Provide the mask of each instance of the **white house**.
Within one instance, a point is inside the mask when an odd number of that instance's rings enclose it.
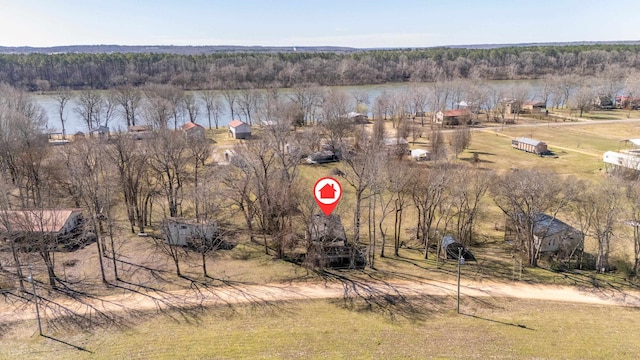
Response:
[[[251,135],[251,126],[239,120],[233,120],[228,124],[229,128],[229,135],[236,139],[248,139]]]

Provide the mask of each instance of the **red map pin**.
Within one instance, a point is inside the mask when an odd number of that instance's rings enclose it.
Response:
[[[317,181],[314,187],[314,196],[317,203],[320,208],[326,216],[330,215],[340,200],[342,193],[342,188],[339,182],[333,178],[329,177],[324,177]]]

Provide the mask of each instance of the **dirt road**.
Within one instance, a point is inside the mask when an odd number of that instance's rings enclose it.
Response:
[[[375,298],[393,296],[411,297],[416,296],[455,296],[457,291],[456,283],[432,280],[417,282],[396,281],[388,282],[377,282],[331,281],[327,282],[257,285],[231,285],[165,292],[158,291],[138,292],[124,291],[122,294],[93,299],[84,298],[79,301],[68,299],[55,301],[57,305],[79,314],[87,314],[88,309],[108,314],[132,311],[143,311],[164,310],[234,304],[338,298],[349,297]],[[471,283],[462,281],[461,291],[462,297],[518,298],[592,304],[640,307],[640,292],[623,292],[610,289],[601,290],[597,288],[580,289],[576,287],[511,283]],[[0,320],[5,323],[24,320],[35,319],[35,310],[32,305],[3,303],[0,306]],[[45,306],[44,316],[48,318],[58,316],[62,313],[47,311]]]

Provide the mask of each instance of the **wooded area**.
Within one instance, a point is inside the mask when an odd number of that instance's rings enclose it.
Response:
[[[352,53],[325,52],[251,53],[220,53],[205,55],[183,55],[152,53],[114,53],[0,54],[0,81],[22,89],[32,90],[83,89],[104,89],[122,85],[171,84],[184,89],[226,89],[291,87],[306,83],[322,85],[354,85],[409,81],[422,82],[442,81],[456,78],[473,79],[524,79],[539,78],[549,74],[591,76],[603,71],[607,66],[614,65],[624,69],[640,69],[640,45],[611,45],[598,45],[503,47],[488,49],[443,48],[357,51]]]

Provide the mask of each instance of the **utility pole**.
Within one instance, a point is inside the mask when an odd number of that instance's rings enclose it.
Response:
[[[32,285],[32,289],[34,297],[35,305],[36,309],[37,321],[39,333],[40,336],[43,336],[40,317],[38,301],[38,297],[36,293],[35,283],[34,282],[32,274],[32,268],[33,267],[29,266],[29,276],[28,280]]]
[[[463,260],[462,257],[462,247],[459,248],[458,258],[458,262],[457,281],[457,313],[460,314],[460,288],[461,268],[461,264]]]

